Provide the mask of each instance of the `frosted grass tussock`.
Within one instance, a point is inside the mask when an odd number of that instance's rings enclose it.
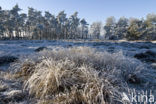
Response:
[[[131,58],[126,57],[120,52],[112,54],[105,52],[100,52],[92,48],[86,47],[77,47],[73,48],[66,49],[62,48],[56,50],[46,51],[41,52],[35,55],[22,63],[30,62],[35,63],[35,67],[31,68],[32,71],[29,71],[29,74],[24,84],[24,88],[29,91],[30,95],[34,96],[39,99],[45,103],[63,104],[64,102],[68,104],[75,103],[80,103],[89,104],[93,103],[98,104],[112,103],[121,101],[122,91],[126,92],[128,88],[126,86],[128,82],[138,83],[138,81],[141,75],[140,73],[144,68],[140,62]]]
[[[36,66],[37,71],[36,69],[35,71],[25,84],[25,88],[27,88],[28,89],[30,94],[36,96],[36,98],[45,99],[53,99],[52,102],[57,104],[66,102],[67,104],[76,103],[80,102],[83,103],[89,104],[94,102],[95,103],[103,104],[106,102],[112,102],[114,99],[115,94],[119,92],[118,91],[114,86],[113,88],[110,82],[105,78],[99,77],[99,72],[93,69],[88,66],[84,65],[77,67],[75,63],[67,59],[58,61],[55,61],[51,59],[46,59]]]
[[[117,53],[111,54],[105,51],[103,52],[96,51],[96,49],[87,47],[74,47],[76,48],[65,49],[61,49],[50,51],[45,51],[40,54],[40,55],[45,57],[46,58],[51,57],[55,60],[57,60],[64,59],[68,57],[68,59],[74,62],[78,66],[84,64],[85,64],[101,72],[102,71],[109,73],[111,75],[116,75],[117,78],[124,80],[128,80],[130,75],[134,75],[141,76],[139,75],[142,70],[145,69],[142,63],[139,61],[132,58],[126,57],[123,55],[122,51],[121,51]]]

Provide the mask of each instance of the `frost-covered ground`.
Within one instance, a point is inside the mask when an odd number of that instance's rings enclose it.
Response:
[[[127,83],[125,85],[126,89],[125,92],[128,96],[128,89],[136,89],[137,91],[141,91],[152,90],[152,93],[156,96],[156,43],[152,42],[121,42],[105,41],[101,42],[91,41],[41,41],[37,40],[33,41],[26,40],[12,41],[14,40],[6,41],[0,41],[0,57],[5,56],[14,56],[18,58],[18,61],[13,63],[5,64],[0,65],[0,69],[1,75],[0,79],[1,83],[0,84],[0,104],[3,99],[2,104],[6,102],[15,102],[11,99],[18,99],[16,102],[20,99],[22,99],[25,93],[22,89],[23,89],[23,85],[20,81],[22,80],[12,78],[13,76],[7,71],[15,72],[13,71],[20,67],[24,63],[26,59],[30,60],[32,58],[33,62],[35,63],[34,58],[39,60],[38,56],[40,57],[44,56],[45,57],[56,58],[57,60],[51,60],[55,62],[51,65],[56,64],[59,58],[61,60],[65,57],[69,58],[69,61],[74,61],[73,64],[77,63],[76,59],[81,59],[86,60],[83,63],[87,68],[91,66],[92,67],[88,69],[97,69],[98,65],[100,70],[103,68],[109,68],[114,70],[116,68],[121,70],[112,72],[108,72],[110,75],[108,79],[109,80],[115,77],[118,79],[119,83]],[[34,103],[38,102],[38,101],[24,97],[24,100],[21,100],[21,102],[26,103]],[[30,83],[34,83],[35,85],[34,78],[36,75],[32,75],[34,77],[30,77],[26,85],[30,89],[31,89]],[[80,51],[80,54],[71,52],[73,48],[77,48],[74,50]],[[124,69],[124,76],[123,80],[122,78],[118,78]],[[45,50],[38,50],[41,52],[38,52],[35,50],[42,47]],[[35,66],[42,67],[40,62]],[[41,68],[41,72],[35,72],[40,75],[43,70]],[[137,73],[137,63],[139,67],[139,71]],[[117,90],[122,93],[121,89],[124,87],[119,86],[122,88]],[[41,101],[42,96],[37,94]],[[134,71],[136,75],[129,75],[133,73],[132,71]],[[70,57],[69,53],[74,57],[74,59]],[[71,66],[76,68],[81,66]],[[93,72],[88,72],[90,76]],[[139,58],[134,56],[138,54]],[[49,59],[44,62],[50,62]],[[4,100],[5,96],[8,101]],[[85,51],[81,51],[80,47]],[[67,63],[62,63],[68,65],[68,60]],[[101,72],[106,77],[105,73]],[[114,83],[114,80],[109,82]],[[31,93],[34,92],[30,90],[30,94]],[[52,51],[49,56],[47,55]],[[78,56],[82,53],[82,56]],[[94,51],[96,55],[94,57]],[[129,74],[125,74],[125,70],[127,73]],[[24,62],[19,62],[22,60]],[[92,63],[91,65],[87,63]],[[124,77],[126,79],[123,81]],[[139,83],[141,79],[141,84]],[[32,87],[35,89],[37,87]],[[115,90],[110,90],[114,92]],[[47,78],[45,75],[45,79]],[[97,79],[102,76],[98,77]],[[57,52],[59,53],[54,53]],[[63,51],[63,56],[62,54]],[[147,56],[146,54],[147,51]],[[109,58],[107,59],[104,58]],[[47,64],[50,65],[52,64]],[[47,73],[49,72],[44,72]],[[101,82],[96,82],[99,83]],[[98,103],[101,104],[103,103]]]
[[[95,48],[101,51],[105,51],[104,50],[111,52],[123,51],[124,54],[130,56],[132,56],[137,53],[144,52],[149,49],[155,51],[156,51],[156,43],[148,42],[111,42],[113,41],[107,42],[98,42],[90,41],[92,42],[86,41],[77,41],[73,42],[63,41],[30,41],[26,40],[28,41],[21,40],[17,41],[11,41],[7,40],[9,41],[0,41],[0,56],[7,55],[13,55],[17,56],[28,55],[34,52],[34,50],[38,48],[39,47],[47,47],[48,49],[52,49],[60,47],[66,48],[78,46],[87,46]]]

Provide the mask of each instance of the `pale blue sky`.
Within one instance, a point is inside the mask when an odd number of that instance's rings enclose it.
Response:
[[[80,18],[84,18],[90,23],[94,21],[100,21],[104,22],[108,16],[115,16],[117,19],[122,16],[128,17],[135,17],[139,18],[144,17],[149,13],[156,13],[156,0],[0,0],[0,6],[4,9],[11,9],[17,2],[19,5],[19,7],[23,9],[23,12],[27,12],[27,7],[32,7],[39,10],[44,11],[46,11],[45,10],[50,12],[53,14],[57,15],[59,11],[64,10],[68,15],[68,16],[77,11],[79,12],[79,16]]]

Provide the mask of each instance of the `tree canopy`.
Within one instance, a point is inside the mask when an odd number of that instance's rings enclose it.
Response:
[[[90,38],[95,39],[99,39],[101,38],[114,40],[115,39],[139,40],[156,40],[156,14],[152,13],[147,15],[145,19],[130,18],[122,17],[117,20],[112,16],[107,18],[104,26],[102,22],[93,22],[90,26],[86,20],[86,19],[82,18],[82,19],[78,17],[78,12],[74,12],[71,16],[67,17],[67,15],[64,11],[60,11],[56,16],[52,14],[48,11],[46,11],[43,13],[31,7],[28,8],[28,13],[21,13],[22,9],[17,4],[10,10],[4,10],[0,6],[0,38],[3,39],[50,39],[48,40],[57,39],[86,39]],[[104,31],[104,34],[101,33]]]

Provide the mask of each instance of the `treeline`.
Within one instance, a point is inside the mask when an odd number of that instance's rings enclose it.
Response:
[[[142,19],[132,18],[128,19],[124,17],[122,17],[116,22],[114,17],[111,17],[107,18],[106,23],[104,27],[105,31],[106,31],[105,36],[105,38],[110,39],[119,39],[136,40],[156,40],[156,14],[148,14],[146,17],[146,19]]]
[[[156,40],[156,14],[148,14],[146,20],[142,19],[132,18],[128,19],[124,17],[121,17],[117,22],[114,17],[108,17],[104,26],[101,22],[95,22],[90,25],[89,25],[85,19],[80,19],[78,16],[78,12],[73,13],[71,16],[67,17],[67,14],[63,11],[59,12],[57,16],[54,15],[47,11],[45,11],[42,15],[42,12],[34,9],[35,8],[28,8],[28,12],[27,14],[19,12],[21,11],[21,10],[18,5],[16,5],[10,10],[3,10],[0,6],[0,38],[3,39],[46,39],[50,40],[55,39],[101,39],[99,38],[114,40],[120,39],[135,40]]]
[[[0,34],[1,38],[18,39],[26,38],[27,39],[73,39],[82,38],[80,39],[88,38],[88,25],[85,19],[82,19],[78,18],[78,12],[73,13],[68,19],[66,13],[63,11],[62,11],[56,16],[47,11],[46,11],[43,16],[41,11],[38,11],[32,8],[28,8],[28,12],[27,14],[23,13],[19,13],[21,10],[18,5],[16,5],[10,10],[2,10],[2,8],[0,8]]]

